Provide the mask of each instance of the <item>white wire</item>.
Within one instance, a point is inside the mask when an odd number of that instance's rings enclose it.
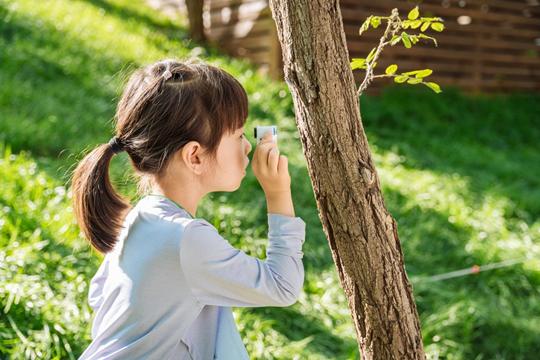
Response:
[[[450,272],[427,277],[417,277],[413,280],[425,282],[434,281],[439,281],[471,274],[475,274],[482,271],[490,270],[503,267],[511,266],[525,261],[531,257],[527,256],[528,257],[507,260],[495,263],[491,263],[481,266],[475,265],[471,267],[463,269]]]

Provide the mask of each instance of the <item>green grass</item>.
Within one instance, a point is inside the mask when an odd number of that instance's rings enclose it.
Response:
[[[354,327],[321,226],[295,123],[291,97],[285,83],[270,81],[245,62],[221,55],[216,49],[196,45],[187,38],[184,18],[174,22],[144,6],[143,1],[116,0],[59,1],[0,0],[0,144],[0,263],[0,358],[27,359],[76,358],[90,342],[91,311],[86,301],[89,282],[101,260],[80,235],[70,207],[69,175],[84,152],[108,140],[112,134],[114,109],[125,75],[137,66],[166,57],[196,55],[228,70],[242,82],[249,94],[250,112],[247,126],[275,123],[280,127],[280,149],[289,159],[296,213],[307,222],[305,253],[306,282],[299,302],[288,308],[234,308],[238,326],[252,359],[359,359]],[[449,88],[437,96],[424,87],[389,88],[381,97],[362,97],[363,122],[376,163],[387,206],[397,220],[407,267],[421,319],[425,347],[431,359],[534,359],[540,350],[540,267],[539,256],[540,221],[540,118],[540,95],[520,94],[492,97],[469,97]],[[210,221],[234,244],[254,256],[264,257],[267,231],[264,195],[251,171],[237,193],[213,193],[202,201],[197,215]],[[529,256],[528,260],[517,265],[433,283],[425,280],[429,276],[471,266]],[[135,188],[125,153],[113,159],[111,171],[119,190],[136,201]]]

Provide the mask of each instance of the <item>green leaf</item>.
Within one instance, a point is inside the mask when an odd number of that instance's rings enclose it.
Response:
[[[414,20],[413,22],[412,20],[410,27],[413,29],[415,29],[421,26],[422,25],[422,21],[418,20]]]
[[[408,77],[409,76],[403,75],[399,75],[395,77],[394,78],[394,82],[398,83],[402,83],[406,81],[407,81]]]
[[[423,78],[428,76],[432,74],[432,70],[430,69],[425,69],[420,71],[414,76],[417,78]]]
[[[407,81],[407,83],[412,84],[417,84],[423,81],[421,80],[423,79],[418,78],[409,78]]]
[[[401,36],[397,35],[393,35],[393,36],[390,42],[391,46],[393,46],[400,42],[401,40]]]
[[[409,35],[409,37],[413,45],[417,43],[418,41],[418,37],[414,35]]]
[[[381,20],[380,17],[375,16],[371,18],[371,22],[370,22],[372,27],[375,28],[376,28],[381,24]]]
[[[393,74],[397,71],[398,67],[396,64],[391,64],[393,65],[390,65],[386,68],[385,73],[389,75]]]
[[[411,71],[402,73],[402,75],[414,75],[422,71],[423,70],[413,70],[415,71]]]
[[[410,20],[414,20],[418,18],[419,14],[418,6],[417,6],[411,10],[408,14],[408,19]]]
[[[422,23],[424,24],[422,25],[420,30],[423,32],[427,30],[429,28],[430,24],[430,22],[424,22],[426,23]]]
[[[433,82],[423,82],[423,84],[424,84],[437,93],[443,92],[442,91],[439,85]]]
[[[436,31],[440,32],[444,30],[444,25],[442,23],[436,22],[431,24],[431,28]]]
[[[364,69],[366,68],[365,64],[366,60],[363,58],[353,58],[351,62],[351,69],[353,70],[359,68]]]
[[[370,62],[373,58],[375,54],[376,48],[373,48],[368,55],[366,59],[366,62]]]
[[[363,32],[367,30],[368,30],[372,16],[369,16],[363,23],[360,28],[359,31],[359,35],[362,35]]]
[[[403,32],[402,33],[401,38],[403,43],[406,48],[411,48],[411,42],[407,33]]]

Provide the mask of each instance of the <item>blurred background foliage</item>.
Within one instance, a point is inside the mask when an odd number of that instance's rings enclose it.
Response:
[[[0,0],[0,323],[0,358],[25,359],[76,359],[89,343],[92,314],[87,302],[88,283],[102,260],[83,239],[74,221],[68,181],[77,161],[88,151],[112,137],[115,105],[127,75],[136,67],[167,57],[198,56],[236,75],[249,94],[250,110],[246,134],[258,124],[278,124],[280,149],[288,156],[296,212],[308,225],[304,248],[305,286],[299,302],[288,308],[234,308],[234,314],[248,351],[254,359],[359,359],[358,347],[349,311],[321,225],[295,122],[291,96],[285,83],[263,77],[247,62],[221,55],[216,49],[195,44],[187,36],[185,19],[172,19],[151,9],[143,0]],[[540,204],[540,95],[527,93],[469,97],[451,88],[438,95],[427,89],[388,87],[381,96],[361,98],[362,119],[383,187],[386,204],[398,223],[407,270],[414,287],[426,351],[431,359],[534,359],[540,351],[540,276],[539,272]],[[250,170],[238,192],[210,194],[200,205],[197,216],[210,220],[231,243],[252,255],[264,258],[267,230],[264,194]],[[528,257],[526,261],[512,266],[438,282],[425,281],[428,276],[485,263]],[[113,159],[111,170],[117,189],[136,202],[138,197],[126,153]]]

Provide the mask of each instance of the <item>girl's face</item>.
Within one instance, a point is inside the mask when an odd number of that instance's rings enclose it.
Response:
[[[243,126],[231,134],[225,134],[222,138],[217,153],[217,165],[213,172],[213,176],[209,180],[211,184],[212,191],[233,191],[239,188],[241,181],[246,176],[246,169],[249,164],[249,158],[246,156],[251,152],[252,146],[244,134],[245,130]]]

